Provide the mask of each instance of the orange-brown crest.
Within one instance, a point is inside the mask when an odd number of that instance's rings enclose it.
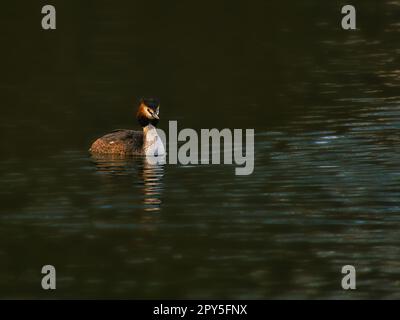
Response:
[[[141,99],[138,110],[136,116],[137,120],[142,127],[148,126],[146,125],[151,124],[155,126],[157,125],[159,120],[156,111],[159,105],[158,100],[154,99]],[[150,101],[147,105],[146,100]]]

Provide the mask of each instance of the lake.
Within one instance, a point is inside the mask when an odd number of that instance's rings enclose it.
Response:
[[[352,1],[357,10],[357,31],[343,31],[340,26],[342,1],[253,1],[237,4],[226,1],[207,2],[107,1],[51,1],[57,10],[57,30],[41,30],[41,1],[19,1],[3,3],[0,18],[2,39],[6,44],[0,55],[2,74],[0,78],[1,115],[0,120],[0,298],[104,298],[121,299],[154,298],[321,299],[400,298],[400,152],[400,68],[400,4],[395,1]],[[168,129],[168,121],[176,120],[181,128],[251,128],[255,130],[255,163],[253,175],[235,176],[234,165],[150,165],[144,158],[92,157],[87,150],[94,139],[117,128],[138,128],[134,115],[140,96],[158,96],[161,101],[160,128]],[[48,292],[41,288],[41,268],[49,263],[57,269],[57,290]],[[343,265],[353,265],[357,271],[357,290],[342,290]]]

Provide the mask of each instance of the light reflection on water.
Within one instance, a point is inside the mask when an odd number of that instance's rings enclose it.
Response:
[[[6,195],[10,186],[23,194],[25,187],[35,181],[36,187],[29,190],[28,197],[17,206],[10,205],[0,218],[3,237],[24,224],[31,232],[12,235],[17,248],[26,246],[25,240],[36,235],[44,253],[40,254],[65,266],[66,277],[59,280],[67,289],[61,296],[86,296],[171,297],[176,296],[189,297],[216,296],[254,298],[267,297],[348,297],[338,288],[339,270],[343,264],[356,264],[359,271],[358,283],[359,291],[350,297],[398,297],[399,249],[398,227],[400,222],[399,155],[395,150],[399,139],[392,132],[400,116],[400,108],[384,106],[364,106],[351,120],[351,127],[344,119],[335,121],[318,108],[292,123],[256,135],[255,175],[247,177],[235,177],[231,166],[212,166],[151,165],[142,157],[125,159],[117,157],[92,158],[82,151],[65,152],[26,167],[22,165],[13,171],[3,172],[2,196]],[[68,255],[55,252],[53,246],[62,246]],[[69,246],[70,241],[79,241],[83,247]],[[118,269],[118,276],[110,277],[106,273]],[[17,162],[5,162],[2,166],[15,166]],[[365,126],[365,119],[376,125]],[[369,136],[362,135],[366,129]],[[11,254],[3,249],[2,254]]]
[[[143,186],[143,202],[145,211],[159,211],[162,201],[162,196],[163,186],[162,181],[164,173],[164,164],[153,163],[146,158],[141,156],[133,157],[127,157],[111,155],[104,155],[100,156],[92,156],[92,157],[97,169],[100,174],[111,175],[111,176],[116,175],[130,176],[135,172],[138,179],[135,183]]]

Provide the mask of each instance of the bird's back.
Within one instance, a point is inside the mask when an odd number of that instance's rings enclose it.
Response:
[[[114,130],[114,131],[99,138],[94,142],[89,150],[91,153],[102,154],[113,154],[128,155],[143,154],[143,132],[139,131],[130,130],[122,129]]]

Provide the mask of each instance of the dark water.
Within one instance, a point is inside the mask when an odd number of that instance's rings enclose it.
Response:
[[[297,1],[205,2],[54,1],[57,11],[57,31],[40,30],[40,1],[17,1],[2,4],[0,34],[2,38],[0,90],[1,103],[0,136],[0,298],[400,298],[400,172],[399,168],[400,90],[400,4],[396,1],[356,1],[358,31],[346,32],[340,29],[340,1]],[[156,94],[161,100],[161,128],[167,129],[168,120],[178,120],[180,127],[201,128],[255,128],[255,172],[249,176],[235,176],[233,166],[212,166],[150,165],[143,159],[91,158],[86,151],[94,138],[116,128],[132,128],[136,126],[133,114],[137,98]],[[346,264],[355,265],[357,272],[357,291],[347,292],[341,289],[341,267]],[[57,268],[57,290],[50,292],[41,289],[41,266],[51,264]]]

